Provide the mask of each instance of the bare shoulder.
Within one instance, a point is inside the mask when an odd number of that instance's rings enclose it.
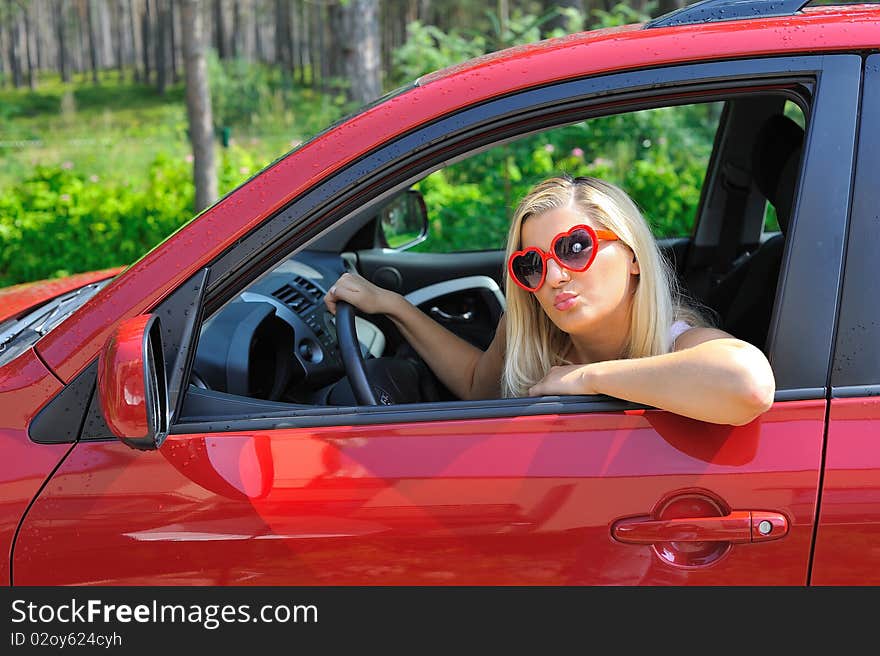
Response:
[[[495,334],[486,352],[499,356],[503,359],[503,356],[506,343],[506,314],[502,313],[496,328]]]
[[[677,337],[673,351],[679,351],[696,346],[702,343],[719,339],[734,339],[740,341],[732,335],[720,329],[705,327],[693,327],[683,332]]]

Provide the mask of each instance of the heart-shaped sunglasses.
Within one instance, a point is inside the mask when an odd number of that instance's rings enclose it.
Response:
[[[546,261],[552,257],[562,267],[571,271],[582,272],[589,268],[595,258],[599,240],[613,241],[618,239],[617,235],[607,230],[595,230],[587,225],[576,225],[566,232],[557,235],[552,239],[550,253],[536,247],[530,247],[514,252],[508,260],[508,271],[515,283],[526,291],[535,292],[543,285],[547,270]]]

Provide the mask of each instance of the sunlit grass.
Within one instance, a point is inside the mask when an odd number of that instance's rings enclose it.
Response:
[[[77,73],[72,83],[62,83],[58,75],[41,76],[37,90],[0,88],[0,189],[16,185],[38,165],[59,166],[77,171],[97,181],[137,183],[145,177],[150,165],[160,153],[185,159],[190,152],[183,83],[177,82],[160,95],[154,86],[133,83],[130,73],[120,82],[117,71],[103,71],[98,86]],[[232,126],[231,142],[248,151],[254,159],[267,165],[336,117],[338,111],[311,88],[290,91],[297,97],[285,111],[267,107],[265,115],[255,116],[250,126]]]

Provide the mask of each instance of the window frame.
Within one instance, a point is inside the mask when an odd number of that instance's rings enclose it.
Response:
[[[870,54],[865,61],[858,148],[853,189],[852,209],[848,234],[846,241],[845,266],[841,295],[839,321],[837,326],[833,367],[830,376],[832,398],[844,398],[880,395],[880,304],[866,302],[865,287],[877,277],[877,254],[880,250],[880,233],[877,213],[880,197],[875,181],[876,172],[880,167],[880,127],[875,119],[880,113],[880,54]]]
[[[854,70],[855,55],[838,54],[750,59],[680,65],[610,74],[552,84],[519,92],[466,109],[422,127],[379,148],[314,187],[219,256],[210,266],[196,325],[266,271],[315,238],[334,229],[354,212],[385,201],[389,196],[449,162],[527,134],[605,114],[714,99],[797,84],[816,84],[808,123],[801,180],[821,182],[826,188],[829,175],[839,183],[845,178],[848,190],[851,166],[839,171],[811,155],[817,143],[847,143],[847,120],[841,121],[826,108],[851,102],[849,88],[861,73],[861,64]],[[772,355],[782,368],[777,374],[777,400],[823,398],[831,351],[831,326],[837,310],[837,283],[842,262],[842,221],[829,232],[826,216],[835,207],[830,199],[818,197],[815,185],[802,184],[793,211],[792,237],[786,247],[775,314],[770,330]],[[277,415],[237,420],[233,418],[185,424],[176,421],[184,394],[180,394],[171,423],[171,433],[218,432],[277,428],[519,416],[527,414],[563,414],[632,409],[644,406],[602,396],[552,397],[388,406],[292,408]],[[792,252],[791,241],[810,242],[841,243],[840,249],[829,248],[821,267]],[[830,310],[806,327],[802,310],[814,309],[817,291]],[[772,338],[774,334],[799,335],[808,348],[797,350]],[[191,362],[173,357],[182,381]],[[188,349],[190,361],[195,344]]]

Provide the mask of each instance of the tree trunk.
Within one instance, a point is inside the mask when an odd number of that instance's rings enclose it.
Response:
[[[684,7],[686,3],[685,0],[659,0],[655,14],[655,17],[660,16]]]
[[[320,88],[323,92],[328,92],[327,80],[329,73],[329,59],[327,55],[326,20],[326,7],[323,5],[315,5],[313,9],[315,20],[315,33],[316,37],[314,61]]]
[[[157,15],[156,46],[155,51],[156,59],[157,89],[160,95],[164,95],[166,91],[168,82],[168,67],[166,30],[167,24],[167,0],[157,0]]]
[[[575,9],[583,14],[584,10],[584,4],[583,0],[544,0],[542,13],[546,13],[553,9]],[[549,20],[541,26],[542,35],[548,35],[556,29],[559,29],[568,32],[567,16],[563,13],[558,13],[555,17]]]
[[[140,82],[141,78],[140,69],[138,63],[138,44],[136,22],[135,13],[134,0],[128,0],[128,17],[131,47],[131,55],[130,60],[133,70],[133,78],[135,82]]]
[[[233,21],[231,37],[230,41],[232,58],[238,58],[242,53],[242,25],[241,4],[239,0],[235,0],[233,4]]]
[[[114,43],[114,55],[119,83],[124,81],[124,43],[123,39],[124,31],[123,27],[124,7],[116,2],[111,5],[111,18],[113,27]]]
[[[98,39],[97,38],[99,70],[112,68],[110,64],[114,57],[113,50],[113,41],[111,33],[111,23],[109,19],[109,11],[108,3],[98,2],[96,19]],[[119,2],[109,3],[116,6]]]
[[[88,64],[88,55],[87,38],[88,30],[85,17],[84,7],[81,3],[77,8],[75,15],[76,23],[75,28],[75,32],[77,36],[77,56],[76,58],[77,72],[82,74],[82,82],[85,83],[89,77]]]
[[[305,83],[305,68],[308,57],[307,50],[307,26],[306,22],[307,18],[304,12],[302,0],[296,0],[293,7],[294,17],[295,48],[294,53],[295,57],[294,64],[296,82],[301,85]]]
[[[179,78],[178,61],[177,62],[178,41],[179,37],[175,26],[178,24],[178,8],[176,0],[169,0],[168,23],[168,29],[170,44],[170,50],[169,54],[171,70],[171,80],[172,84],[176,84]]]
[[[43,25],[46,24],[43,15],[44,9],[43,0],[34,4],[34,11],[33,20],[37,28],[33,33],[33,39],[35,66],[37,72],[47,69],[44,59],[45,54],[44,43],[44,32]]]
[[[8,54],[11,73],[14,87],[19,88],[23,83],[23,77],[21,68],[19,23],[18,16],[13,13],[12,2],[8,3],[9,13],[7,20],[8,46]]]
[[[4,31],[0,30],[0,87],[5,87],[7,83],[6,73],[7,65],[5,62],[5,57],[3,53],[4,46],[3,39],[3,32]]]
[[[284,60],[283,53],[284,46],[283,29],[283,22],[281,18],[283,12],[284,0],[275,0],[274,5],[274,65],[281,67]]]
[[[186,85],[186,98],[190,140],[192,144],[194,163],[195,203],[194,211],[198,213],[215,202],[218,194],[214,155],[213,125],[210,90],[208,80],[202,20],[199,10],[200,0],[181,0],[181,25]]]
[[[32,54],[31,41],[33,36],[31,27],[30,16],[30,5],[26,5],[21,8],[23,17],[24,25],[25,56],[26,58],[28,86],[32,91],[36,89],[36,85],[35,68]]]
[[[267,58],[261,33],[261,22],[260,20],[261,12],[255,12],[254,17],[254,41],[257,61],[266,63]]]
[[[54,4],[55,23],[56,23],[58,47],[58,66],[63,82],[68,83],[71,79],[71,75],[66,44],[66,35],[64,9],[64,0],[56,0]]]
[[[381,47],[378,20],[378,0],[351,0],[343,7],[344,35],[342,47],[346,73],[349,83],[349,98],[361,105],[365,105],[377,99],[382,94],[381,67]]]
[[[306,3],[309,15],[311,29],[309,41],[309,55],[311,74],[311,85],[316,88],[322,85],[322,66],[321,64],[323,56],[323,23],[321,17],[321,5]]]
[[[285,77],[289,76],[293,70],[293,62],[291,28],[290,3],[289,0],[275,0],[275,63],[282,68]]]
[[[91,0],[86,0],[86,14],[87,30],[89,46],[89,53],[92,81],[95,85],[99,83],[98,74],[98,60],[97,41],[94,23],[94,14]]]
[[[141,40],[142,46],[143,82],[150,85],[151,71],[151,31],[150,0],[144,0],[144,11],[141,17]]]
[[[354,34],[349,33],[348,26],[344,13],[345,9],[342,4],[332,4],[327,7],[327,14],[326,18],[329,38],[325,54],[327,75],[330,80],[334,81],[347,75],[345,68],[344,53],[347,48],[357,48],[357,43],[350,40]]]
[[[223,60],[228,59],[227,40],[225,30],[224,21],[222,0],[213,0],[214,27],[215,45],[218,57]]]

